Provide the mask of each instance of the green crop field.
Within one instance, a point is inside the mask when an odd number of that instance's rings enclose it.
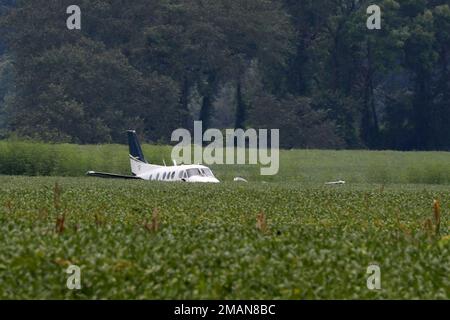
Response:
[[[450,154],[347,151],[283,151],[280,158],[281,167],[279,176],[261,177],[257,167],[235,166],[215,166],[214,170],[223,183],[214,185],[111,180],[72,176],[81,175],[89,169],[128,173],[125,146],[78,146],[38,145],[30,151],[22,142],[24,154],[10,142],[0,144],[0,191],[0,299],[58,299],[294,299],[338,298],[377,299],[450,298]],[[367,267],[374,263],[381,269],[381,290],[370,291],[367,287]],[[81,290],[69,290],[65,284],[69,275],[64,271],[73,264],[81,268]],[[170,159],[170,148],[145,146],[145,151],[155,162],[160,154]],[[347,180],[347,185],[325,187],[324,182],[335,179]],[[238,175],[247,178],[250,183],[234,183],[229,180]],[[21,160],[15,166],[12,161],[14,152]],[[51,177],[29,177],[20,175],[59,175]],[[440,205],[432,205],[435,199]]]

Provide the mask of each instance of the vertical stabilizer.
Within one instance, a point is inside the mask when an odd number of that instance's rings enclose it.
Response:
[[[132,130],[127,131],[128,137],[129,149],[130,161],[131,171],[134,176],[140,176],[144,175],[150,171],[158,168],[159,166],[149,164],[146,160],[142,151],[142,149],[137,137],[136,132]]]
[[[145,163],[147,163],[143,154],[142,149],[137,136],[136,131],[132,130],[129,130],[128,132],[127,130],[129,148],[129,152],[130,156],[139,161]]]

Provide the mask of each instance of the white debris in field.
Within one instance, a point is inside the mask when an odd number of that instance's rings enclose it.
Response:
[[[342,185],[346,184],[346,182],[341,180],[339,181],[330,182],[324,183],[327,185]]]
[[[249,182],[245,179],[240,177],[235,177],[234,180],[234,182]]]

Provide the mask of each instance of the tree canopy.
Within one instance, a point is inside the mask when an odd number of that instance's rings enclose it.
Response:
[[[172,131],[178,127],[190,128],[195,120],[203,120],[203,127],[280,128],[282,147],[325,148],[357,148],[415,150],[450,150],[450,5],[448,0],[375,0],[382,13],[381,30],[370,30],[366,27],[367,9],[374,1],[346,0],[136,0],[80,0],[77,4],[82,10],[82,30],[68,30],[66,8],[73,3],[65,0],[2,0],[0,4],[0,136],[14,135],[47,141],[84,143],[123,142],[123,130],[131,128],[139,130],[148,142],[168,142]]]

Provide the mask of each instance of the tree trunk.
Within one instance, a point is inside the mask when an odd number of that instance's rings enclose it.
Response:
[[[208,93],[203,98],[200,113],[200,119],[198,120],[202,121],[203,132],[204,131],[208,129],[210,125],[211,112],[212,106],[211,99]]]
[[[366,145],[370,148],[376,148],[381,145],[379,132],[379,123],[377,114],[376,110],[373,81],[374,70],[373,66],[373,62],[372,49],[370,41],[368,41],[367,46],[367,56],[368,66],[365,84],[364,105],[364,109],[362,117],[362,137]]]
[[[242,88],[241,81],[239,78],[237,82],[236,93],[236,98],[237,106],[236,104],[235,127],[237,129],[244,129],[245,125],[246,117],[246,106],[242,96]]]
[[[216,81],[216,76],[214,72],[210,72],[208,75],[207,83],[203,91],[203,97],[202,104],[200,112],[200,120],[203,124],[203,131],[207,130],[210,126],[210,122],[212,114],[213,105],[213,98],[215,93]]]
[[[181,95],[180,100],[182,111],[181,109],[182,117],[182,124],[183,128],[187,129],[191,129],[192,125],[192,123],[189,108],[189,88],[190,90],[189,82],[187,76],[184,76],[181,88]]]

